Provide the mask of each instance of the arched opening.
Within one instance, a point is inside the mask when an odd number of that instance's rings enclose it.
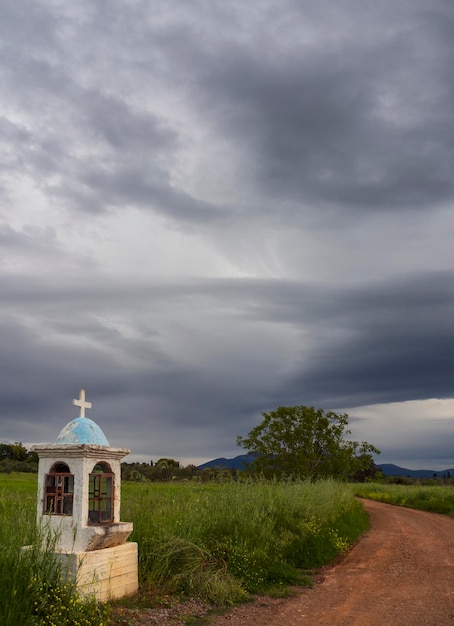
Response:
[[[112,522],[114,518],[113,513],[113,483],[114,475],[111,470],[110,466],[106,463],[97,463],[89,476],[89,511],[88,515],[89,523],[94,524],[102,524]]]
[[[63,515],[73,515],[73,509],[74,483],[74,477],[66,463],[59,462],[54,464],[45,478],[45,487],[44,510],[44,514]]]

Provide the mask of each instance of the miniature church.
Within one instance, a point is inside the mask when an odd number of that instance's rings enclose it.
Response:
[[[32,447],[39,457],[38,484],[37,523],[45,529],[51,528],[55,535],[55,555],[76,585],[82,595],[95,597],[99,602],[134,594],[138,591],[138,543],[126,542],[133,529],[132,522],[120,522],[121,472],[121,461],[131,450],[111,447],[101,428],[93,421],[85,416],[85,410],[92,407],[92,403],[85,401],[85,392],[82,388],[79,398],[72,401],[81,413],[64,427],[53,444],[40,444]]]

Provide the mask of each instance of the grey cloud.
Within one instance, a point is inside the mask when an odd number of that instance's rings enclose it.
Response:
[[[262,412],[283,404],[312,404],[328,408],[452,395],[452,216],[453,123],[452,108],[453,11],[451,3],[398,0],[392,4],[347,0],[327,6],[311,2],[158,2],[82,2],[71,5],[6,2],[2,9],[0,67],[1,216],[0,233],[1,439],[52,440],[72,415],[71,400],[82,385],[97,404],[95,416],[114,445],[128,445],[137,455],[220,456],[236,452],[235,435],[247,433]],[[128,267],[128,254],[136,253],[128,238],[139,231],[146,214],[137,257]],[[446,454],[439,428],[431,440],[431,454]],[[65,247],[72,233],[78,233],[83,220],[85,241]],[[407,453],[422,456],[421,438],[414,438]],[[127,215],[139,225],[121,238]],[[160,253],[168,244],[173,263],[168,268]],[[102,234],[120,240],[97,249]],[[186,266],[200,268],[191,279]],[[399,454],[390,437],[391,454]]]
[[[109,144],[114,150],[125,151],[130,156],[137,151],[143,151],[153,157],[161,157],[164,147],[166,151],[175,147],[178,140],[177,133],[156,116],[141,110],[135,111],[125,102],[102,93],[89,92],[83,95],[84,105],[84,115],[88,117],[89,125],[95,138],[100,137]]]
[[[393,24],[392,35],[384,27],[385,23],[376,23],[370,43],[358,43],[355,39],[341,38],[335,46],[304,47],[296,42],[290,53],[262,54],[259,50],[229,42],[219,45],[213,50],[198,50],[205,60],[197,85],[197,96],[203,107],[248,155],[252,165],[250,173],[257,176],[256,184],[277,199],[282,211],[284,197],[296,203],[309,202],[320,208],[343,205],[344,211],[422,209],[452,198],[452,149],[451,82],[443,90],[432,76],[446,73],[452,63],[453,49],[446,22],[450,17],[443,3],[429,18],[436,28],[427,29],[425,10],[415,9],[416,16],[409,30],[405,14],[400,14],[400,22]],[[354,17],[358,29],[367,18],[367,2]],[[278,51],[278,44],[271,40],[269,49]]]
[[[215,220],[219,217],[219,211],[208,203],[198,200],[185,192],[172,187],[166,179],[168,174],[159,171],[153,165],[149,168],[140,165],[133,167],[128,164],[117,164],[113,169],[99,170],[96,166],[84,175],[84,186],[88,190],[88,200],[85,204],[85,210],[92,211],[95,206],[108,207],[120,207],[125,203],[131,203],[142,208],[162,214],[183,224],[194,222],[195,224]]]
[[[445,3],[436,3],[430,14],[418,4],[412,13],[411,28],[406,18],[411,6],[402,1],[397,5],[392,28],[384,29],[390,17],[386,11],[372,11],[368,3],[352,3],[348,27],[371,29],[370,42],[350,37],[346,24],[339,21],[346,34],[326,46],[316,43],[331,35],[320,12],[285,4],[305,28],[309,17],[315,36],[311,46],[292,37],[281,50],[279,39],[270,39],[268,55],[236,39],[234,25],[242,17],[238,11],[224,12],[219,7],[201,16],[200,27],[182,11],[180,20],[163,21],[159,28],[146,18],[131,44],[139,45],[148,31],[153,42],[144,46],[145,64],[159,51],[165,70],[151,65],[149,70],[167,82],[173,74],[190,76],[183,86],[195,109],[235,142],[237,151],[247,154],[256,189],[266,189],[268,197],[260,209],[286,211],[284,199],[294,204],[309,203],[317,209],[343,205],[344,212],[396,210],[432,207],[452,197],[452,143],[451,88],[434,88],[434,75],[447,76],[453,54],[449,24],[452,17]],[[71,74],[71,63],[76,63],[59,39],[50,35],[69,19],[61,14],[53,25],[50,13],[31,12],[31,21],[38,20],[35,46],[25,47],[22,57],[5,56],[6,66],[17,66],[13,86],[25,80],[37,113],[51,119],[46,109],[58,110],[57,128],[62,134],[60,144],[54,131],[34,131],[31,147],[22,157],[42,174],[53,171],[61,176],[61,183],[45,188],[81,210],[98,212],[125,202],[164,213],[183,222],[210,220],[220,211],[169,185],[169,161],[178,146],[178,136],[168,123],[141,109],[133,111],[125,100],[105,93],[102,81],[98,91],[84,89]],[[69,129],[76,122],[79,137],[107,151],[93,158],[69,156],[77,144]],[[227,20],[226,36],[218,41],[205,29],[220,16]],[[90,39],[100,27],[107,44],[109,33],[94,15],[84,17]],[[34,53],[42,45],[59,52],[60,57]],[[115,12],[130,21],[137,16],[116,5]],[[11,8],[14,32],[19,29],[20,19]],[[260,28],[248,14],[250,34]],[[103,66],[103,55],[94,58],[94,68]],[[113,63],[115,55],[106,51],[106,63]],[[378,20],[372,28],[368,23],[369,15]],[[120,36],[119,24],[115,26],[115,36]]]
[[[126,355],[128,385],[140,390],[140,382],[149,377],[146,387],[150,398],[162,398],[171,421],[191,419],[194,424],[208,423],[214,411],[220,420],[223,413],[233,423],[251,419],[260,411],[281,403],[304,403],[334,407],[412,399],[449,396],[453,374],[449,356],[454,348],[454,338],[450,324],[452,274],[442,274],[419,279],[396,281],[385,294],[381,285],[338,291],[270,281],[200,281],[165,289],[150,286],[136,293],[135,302],[152,314],[158,327],[166,305],[177,312],[182,302],[201,319],[206,319],[204,332],[197,331],[201,348],[210,341],[211,331],[207,316],[214,306],[224,312],[225,329],[213,353],[215,360],[182,369],[168,354],[159,331],[146,338],[140,317],[135,321],[135,329],[143,339],[129,339],[103,321],[103,313],[113,308],[120,315],[127,288],[113,285],[95,288],[63,289],[55,292],[36,289],[36,296],[28,295],[29,307],[37,321],[48,311],[72,312],[72,322],[56,317],[44,327],[51,338],[55,332],[60,338],[76,336],[81,337],[81,348],[61,347],[63,354],[82,354],[85,349],[103,361],[106,373],[102,376],[91,369],[92,385],[97,386],[96,380],[110,377],[111,368],[124,375],[120,354]],[[312,341],[307,346],[301,334],[299,356],[287,376],[269,378],[265,363],[257,364],[242,381],[233,376],[232,357],[226,348],[239,330],[262,319],[274,325],[291,325],[295,330],[295,336],[308,331]],[[259,347],[238,345],[235,361],[248,360],[247,353]],[[13,312],[12,299],[22,308],[26,301],[19,291],[12,289],[8,297]],[[431,306],[427,302],[437,303],[437,324],[433,323]],[[248,388],[253,397],[248,401]],[[427,301],[423,294],[434,299]],[[112,355],[114,365],[108,363]],[[192,319],[188,312],[187,323]]]
[[[351,406],[437,397],[450,397],[454,373],[449,356],[454,348],[454,337],[450,320],[453,303],[453,273],[442,273],[401,280],[390,281],[386,292],[382,285],[344,291],[328,298],[329,313],[325,303],[320,310],[319,321],[312,324],[316,339],[315,345],[302,360],[301,371],[286,388],[295,398],[294,387],[312,403],[332,406]]]

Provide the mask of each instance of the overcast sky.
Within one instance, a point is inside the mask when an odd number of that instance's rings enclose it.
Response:
[[[172,457],[186,464],[244,453],[234,441],[261,421],[261,413],[286,405],[302,404],[349,413],[353,439],[370,441],[383,451],[376,461],[436,470],[454,466],[454,3],[450,0],[209,0],[2,0],[0,15],[0,441],[54,442],[61,428],[79,413],[72,403],[83,386],[94,407],[87,415],[100,425],[112,445],[131,448],[130,461]]]

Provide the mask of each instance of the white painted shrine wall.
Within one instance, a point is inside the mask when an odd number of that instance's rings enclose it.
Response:
[[[115,541],[112,531],[112,526],[116,526],[118,538],[128,536],[132,530],[132,523],[120,523],[121,485],[121,460],[130,450],[85,444],[77,445],[63,445],[51,444],[46,446],[40,445],[33,448],[39,455],[37,514],[37,521],[44,529],[50,527],[56,534],[56,550],[63,552],[82,552],[93,549],[104,542],[108,545]],[[113,474],[114,495],[113,500],[113,521],[110,525],[89,525],[88,520],[89,498],[89,476],[97,463],[107,463]],[[73,515],[53,515],[44,513],[46,476],[56,463],[65,463],[74,476]]]

